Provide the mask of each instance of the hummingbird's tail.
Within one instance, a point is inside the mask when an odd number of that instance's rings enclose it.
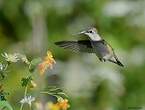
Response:
[[[124,67],[124,66],[117,58],[116,61],[110,59],[107,61],[109,61],[118,65]]]

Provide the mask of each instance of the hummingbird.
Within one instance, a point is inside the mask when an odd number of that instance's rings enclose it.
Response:
[[[108,61],[116,64],[123,67],[124,66],[119,60],[114,51],[114,50],[109,43],[102,38],[98,33],[96,28],[92,27],[93,28],[90,28],[84,31],[82,31],[75,35],[79,35],[83,34],[87,36],[87,40],[83,40],[71,41],[63,41],[55,42],[56,45],[65,49],[68,49],[74,52],[79,52],[92,53],[96,54],[96,55],[102,63],[103,62]]]

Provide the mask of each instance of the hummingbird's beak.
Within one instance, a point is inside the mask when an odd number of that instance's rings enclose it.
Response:
[[[82,31],[76,34],[74,35],[79,35],[87,33],[85,32],[87,31]]]

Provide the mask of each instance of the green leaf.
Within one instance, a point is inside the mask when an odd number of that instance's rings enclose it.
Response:
[[[47,94],[53,96],[55,96],[57,99],[60,98],[68,97],[63,90],[59,88],[54,86],[51,86],[49,87],[40,93],[45,94]]]
[[[37,65],[43,60],[40,58],[37,58],[33,59],[30,63],[29,67],[29,71],[32,72],[36,69]]]
[[[5,78],[6,74],[7,70],[6,72],[8,65],[9,64],[5,64],[0,62],[0,76],[1,78],[0,79],[3,80]]]
[[[8,101],[0,101],[0,110],[13,110],[12,106],[10,105]]]
[[[29,78],[23,78],[21,79],[21,83],[22,87],[26,87],[31,81],[32,80],[32,76],[27,77]]]
[[[10,94],[9,93],[4,91],[1,85],[0,92],[0,101],[6,101],[6,96]]]
[[[58,93],[56,94],[58,95],[68,97],[64,92],[60,92]]]
[[[55,92],[56,93],[63,92],[63,90],[59,88],[54,86],[51,86],[46,89],[47,90],[50,92]]]

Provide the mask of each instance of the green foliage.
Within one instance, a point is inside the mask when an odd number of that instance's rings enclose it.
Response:
[[[13,110],[13,109],[9,102],[7,101],[0,101],[0,110]]]
[[[6,72],[8,65],[9,64],[6,64],[0,63],[0,79],[3,80],[5,78],[7,71]]]
[[[57,87],[53,86],[51,86],[45,89],[45,90],[40,93],[45,94],[47,94],[52,96],[57,97],[57,99],[68,97],[65,92],[61,89]]]
[[[0,101],[6,101],[6,96],[7,94],[2,90],[0,90]]]
[[[21,83],[22,87],[24,87],[28,86],[28,83],[29,85],[32,80],[32,76],[28,76],[30,77],[24,78],[21,79]]]
[[[33,97],[30,95],[28,95],[28,89],[31,88],[31,89],[37,86],[37,85],[33,80],[34,74],[29,74],[36,71],[33,71],[38,67],[38,63],[39,65],[41,61],[42,62],[41,58],[37,58],[33,59],[30,63],[29,61],[25,55],[18,53],[11,54],[5,53],[2,55],[4,57],[4,61],[8,63],[7,64],[6,66],[2,63],[0,63],[0,69],[1,75],[3,79],[4,80],[5,80],[3,74],[5,74],[5,70],[6,71],[8,66],[12,65],[14,63],[18,63],[18,61],[21,61],[27,65],[24,66],[28,66],[30,67],[26,69],[28,69],[30,73],[25,77],[21,78],[21,86],[25,88],[24,91],[24,95],[22,99],[20,101],[21,106],[20,109],[21,110],[23,109],[25,103],[29,105],[30,109],[32,108],[32,102],[35,101],[35,97]],[[4,93],[3,84],[0,84],[0,109],[3,110],[12,110],[12,109],[11,105],[7,102],[6,97],[6,95],[8,95],[5,91]],[[43,93],[50,94],[48,95],[54,96],[58,99],[60,100],[61,98],[63,101],[63,97],[67,95],[59,88],[55,87],[50,87],[46,89],[48,90],[41,93]],[[52,54],[48,55],[47,57],[48,63],[51,58],[52,61]],[[48,65],[46,63],[46,67],[47,66],[49,66],[49,62]],[[51,67],[52,65],[50,61]]]

